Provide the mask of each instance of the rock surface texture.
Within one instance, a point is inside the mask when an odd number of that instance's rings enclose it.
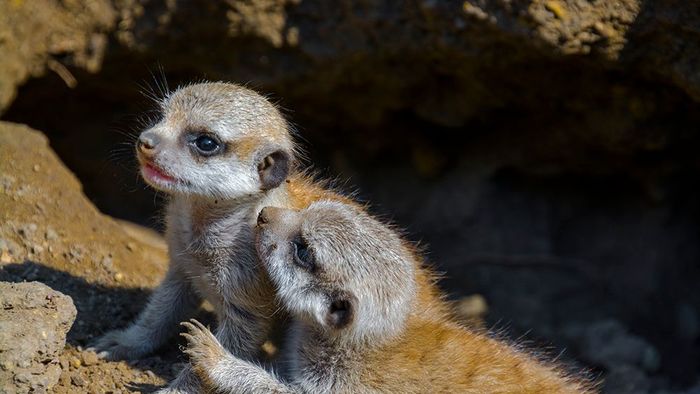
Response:
[[[76,309],[70,297],[58,292],[39,282],[23,283],[12,283],[0,282],[0,392],[7,393],[47,392],[58,382],[61,372],[58,355],[63,351],[66,340],[66,334],[72,325],[76,315]]]
[[[59,2],[55,1],[5,0],[0,3],[0,51],[3,55],[3,60],[0,66],[0,110],[9,105],[15,96],[17,86],[26,81],[29,77],[41,75],[48,69],[62,76],[69,86],[74,86],[76,82],[63,64],[67,62],[93,73],[100,68],[107,40],[106,31],[111,30],[114,20],[114,11],[109,2],[86,0]]]

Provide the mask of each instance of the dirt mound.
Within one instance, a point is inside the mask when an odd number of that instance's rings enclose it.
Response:
[[[164,274],[167,262],[165,244],[150,231],[131,224],[127,230],[118,222],[100,213],[83,195],[79,183],[54,154],[43,135],[24,126],[0,122],[0,205],[0,282],[40,281],[71,297],[78,311],[76,320],[68,334],[68,344],[42,353],[49,355],[62,350],[59,359],[61,368],[50,370],[59,381],[53,392],[74,392],[79,389],[86,392],[117,392],[126,388],[153,387],[171,376],[174,359],[164,363],[158,355],[131,365],[124,363],[107,363],[79,350],[91,339],[109,329],[126,325],[142,307],[150,290]],[[73,316],[62,323],[67,331]],[[2,324],[20,323],[10,316],[10,320]],[[20,384],[33,383],[25,378]],[[32,293],[32,297],[39,297],[43,293]]]
[[[0,122],[0,156],[4,157],[0,165],[0,221],[2,225],[0,232],[3,264],[32,261],[51,269],[82,278],[87,282],[120,288],[141,288],[150,287],[157,283],[165,268],[165,244],[154,247],[152,242],[147,243],[131,235],[116,221],[102,214],[84,197],[79,181],[61,162],[49,147],[47,139],[43,135],[24,126]]]

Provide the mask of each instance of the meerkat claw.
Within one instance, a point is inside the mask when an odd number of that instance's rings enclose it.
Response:
[[[223,354],[225,351],[216,338],[207,327],[195,319],[188,320],[179,324],[184,327],[187,331],[180,334],[187,341],[187,345],[181,350],[190,357],[190,362],[195,366],[199,366],[216,362],[217,358],[212,356]]]

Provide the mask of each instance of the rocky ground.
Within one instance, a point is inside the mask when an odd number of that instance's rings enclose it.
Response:
[[[159,355],[131,364],[98,360],[94,353],[81,351],[89,341],[104,331],[126,325],[140,309],[152,288],[163,275],[166,263],[165,246],[158,235],[133,225],[126,227],[113,219],[103,215],[83,196],[80,183],[48,147],[46,137],[24,126],[0,123],[0,210],[0,274],[2,310],[0,314],[0,392],[26,392],[34,384],[37,393],[51,381],[51,393],[147,391],[172,377],[175,359],[163,362]],[[45,364],[48,372],[31,369]],[[24,291],[13,297],[10,288]],[[35,288],[21,288],[26,280]],[[36,381],[48,378],[46,384]]]
[[[62,371],[58,361],[58,354],[64,349],[66,333],[72,325],[76,315],[76,310],[70,298],[39,282],[21,283],[12,283],[0,282],[0,293],[2,308],[0,315],[0,354],[2,354],[2,363],[0,375],[0,385],[4,391],[14,392],[45,391],[55,386],[58,381]]]
[[[700,2],[672,0],[571,0],[365,1],[269,0],[251,1],[89,0],[0,0],[0,113],[3,119],[28,125],[45,133],[54,151],[79,179],[67,172],[42,136],[18,126],[4,125],[0,149],[0,281],[39,281],[72,298],[79,313],[68,335],[58,387],[64,391],[144,390],[169,378],[179,355],[175,347],[137,364],[90,362],[79,349],[97,334],[130,321],[164,270],[164,251],[157,234],[105,216],[98,211],[160,230],[161,199],[137,179],[131,145],[134,135],[154,116],[149,98],[179,84],[203,78],[240,81],[270,94],[300,131],[300,140],[321,175],[336,178],[370,202],[375,212],[394,219],[415,240],[428,244],[429,259],[446,273],[443,287],[455,298],[481,294],[462,306],[485,313],[487,326],[526,341],[602,378],[609,393],[690,393],[700,382],[700,245],[700,161],[696,152],[700,142]]]

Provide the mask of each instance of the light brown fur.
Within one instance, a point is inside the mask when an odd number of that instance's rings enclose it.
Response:
[[[526,355],[484,335],[468,331],[450,321],[433,320],[414,315],[409,320],[401,337],[386,345],[368,352],[363,357],[364,361],[360,374],[367,385],[381,391],[402,393],[421,392],[500,393],[538,394],[543,393],[580,393],[593,392],[590,387],[566,377],[561,371],[536,362]]]
[[[483,333],[473,331],[462,326],[456,321],[452,307],[436,285],[437,280],[432,270],[423,265],[420,253],[407,243],[414,256],[415,276],[417,291],[414,309],[409,316],[403,333],[397,338],[390,342],[363,354],[362,380],[379,391],[408,393],[413,392],[505,393],[537,394],[542,393],[595,393],[594,387],[590,383],[572,378],[555,365],[535,360],[528,354],[490,337]]]
[[[450,393],[481,394],[485,393],[500,394],[543,394],[547,393],[580,394],[596,392],[592,384],[568,375],[554,364],[549,364],[533,359],[530,355],[479,332],[472,331],[462,326],[456,321],[452,307],[436,285],[437,280],[432,270],[423,265],[420,253],[409,244],[405,244],[414,256],[415,278],[417,288],[414,308],[408,317],[404,331],[396,338],[381,346],[368,349],[360,355],[361,380],[378,391],[397,393]]]
[[[330,200],[337,201],[352,205],[362,210],[362,207],[351,199],[328,188],[324,182],[315,181],[310,175],[302,173],[294,173],[289,176],[286,185],[286,189],[289,201],[288,207],[297,210],[304,209],[314,202],[322,200]]]
[[[424,266],[420,254],[392,230],[351,205],[322,202],[298,212],[266,208],[258,236],[259,253],[277,287],[278,295],[295,319],[294,334],[296,338],[290,356],[295,366],[289,383],[284,383],[265,371],[231,355],[211,351],[217,341],[203,326],[188,324],[188,353],[193,364],[206,367],[196,369],[215,391],[240,392],[274,391],[284,393],[310,392],[463,393],[525,394],[546,393],[596,393],[593,385],[569,375],[555,365],[539,361],[527,353],[480,332],[471,331],[459,325],[453,317],[451,308],[438,289],[432,271]],[[316,314],[336,294],[351,293],[337,296],[352,301],[351,323],[335,326]],[[295,264],[287,243],[299,239],[299,233],[313,251],[316,268],[311,271]],[[378,309],[385,317],[363,320],[357,313],[377,313]],[[361,322],[372,324],[395,320],[395,325],[380,325],[364,330]],[[372,312],[360,304],[379,306]],[[404,302],[409,308],[391,309]],[[364,256],[357,248],[369,248]],[[313,236],[311,228],[322,232]],[[397,248],[380,252],[382,247]],[[410,292],[395,291],[405,287]],[[333,250],[319,251],[324,246]]]

